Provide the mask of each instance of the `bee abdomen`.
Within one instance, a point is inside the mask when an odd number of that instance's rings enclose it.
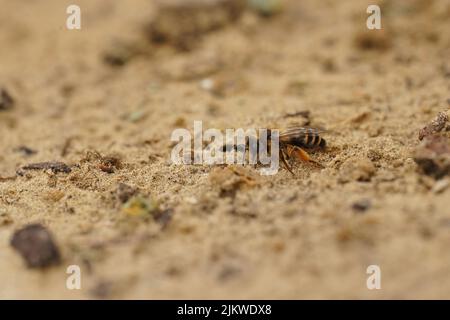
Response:
[[[322,138],[321,138],[319,134],[312,132],[309,133],[304,136],[302,143],[305,148],[317,148],[317,147],[321,148],[325,148],[326,146],[326,141]]]
[[[320,137],[319,136],[320,140],[318,145],[319,147],[324,149],[326,146],[326,140]]]

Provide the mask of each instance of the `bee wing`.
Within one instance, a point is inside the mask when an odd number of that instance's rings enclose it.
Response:
[[[305,127],[291,127],[285,129],[280,132],[280,137],[287,137],[285,138],[291,137],[295,137],[307,135],[311,134],[312,135],[318,135],[321,133],[326,132],[326,130],[322,129],[311,128]]]
[[[285,128],[281,131],[292,131],[309,132],[315,132],[319,133],[325,132],[329,131],[323,128],[301,127],[303,126],[291,126]]]

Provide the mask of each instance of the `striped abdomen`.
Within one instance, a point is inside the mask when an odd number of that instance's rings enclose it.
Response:
[[[295,145],[301,148],[326,148],[326,142],[320,135],[318,129],[299,127],[301,128],[294,128],[283,131],[280,135],[280,139],[282,143],[290,144]]]
[[[300,145],[299,144],[300,147],[309,148],[317,148],[315,147],[325,148],[326,144],[326,141],[322,138],[320,136],[317,132],[309,132],[304,136],[299,138],[297,141]]]

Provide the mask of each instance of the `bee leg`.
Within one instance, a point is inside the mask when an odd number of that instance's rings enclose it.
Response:
[[[295,153],[297,157],[298,158],[306,162],[310,162],[322,168],[324,168],[325,167],[321,164],[312,159],[311,158],[309,154],[304,150],[299,147],[295,147]]]
[[[280,157],[284,166],[291,174],[295,176],[295,175],[288,163],[287,163],[285,155],[283,150],[280,149]]]

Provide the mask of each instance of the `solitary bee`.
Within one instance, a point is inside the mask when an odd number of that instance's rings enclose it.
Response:
[[[322,150],[326,148],[326,141],[319,135],[324,131],[318,129],[303,127],[292,127],[285,130],[281,130],[279,135],[280,153],[280,157],[284,165],[288,171],[294,174],[287,161],[288,158],[294,157],[300,160],[313,163],[321,167],[323,167],[319,162],[314,161],[304,149],[313,150],[318,149]]]
[[[305,150],[322,150],[326,148],[326,141],[319,134],[325,131],[323,130],[305,127],[291,127],[283,130],[279,130],[279,156],[284,166],[290,173],[294,174],[287,160],[294,158],[307,162],[311,162],[320,167],[324,167],[321,164],[313,160]],[[266,139],[267,145],[267,152],[269,153],[271,149],[271,137],[273,129],[266,129],[267,135]],[[246,137],[245,146],[241,146],[246,150],[250,150],[248,137]],[[223,151],[226,151],[227,145],[223,146]],[[259,141],[261,136],[255,138]],[[235,149],[240,146],[234,146]]]

